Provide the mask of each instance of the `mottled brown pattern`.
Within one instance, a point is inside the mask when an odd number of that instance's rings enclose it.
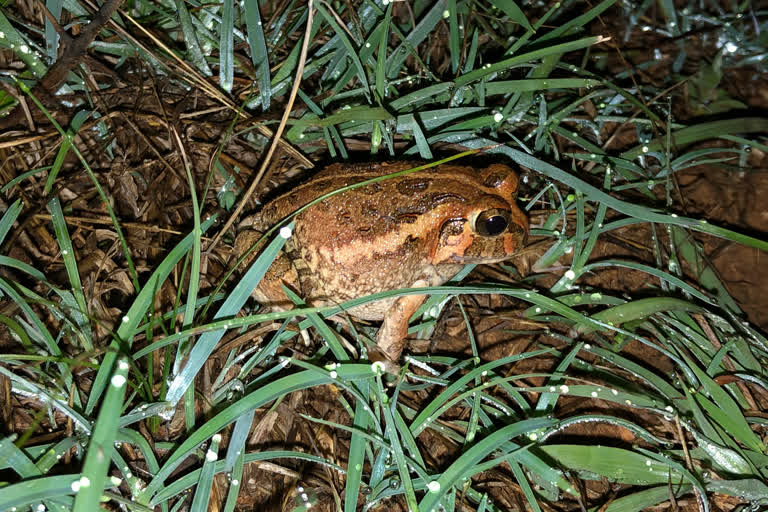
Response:
[[[281,256],[259,286],[255,297],[273,308],[291,308],[293,303],[282,293],[281,284],[287,284],[313,305],[338,304],[351,299],[391,289],[440,285],[455,275],[466,262],[481,263],[497,262],[508,258],[523,245],[528,229],[527,219],[515,204],[517,177],[510,167],[497,164],[484,169],[446,164],[412,174],[392,178],[335,194],[310,207],[295,217],[295,229]],[[406,162],[363,164],[335,164],[326,168],[309,181],[266,205],[261,212],[245,220],[235,248],[242,253],[244,244],[240,238],[252,239],[254,230],[264,232],[300,207],[323,195],[349,185],[411,168],[421,164]],[[410,316],[426,296],[414,295],[370,303],[350,310],[351,316],[374,321],[385,320],[377,340],[384,355],[394,364],[399,358]],[[510,224],[497,236],[484,236],[473,227],[478,218],[484,219],[500,211]]]
[[[403,178],[396,186],[397,190],[403,195],[408,196],[412,196],[420,193],[426,190],[430,184],[430,180],[419,178]]]

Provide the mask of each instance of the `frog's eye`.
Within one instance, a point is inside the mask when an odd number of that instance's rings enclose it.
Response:
[[[480,234],[486,236],[496,236],[505,232],[509,226],[510,218],[510,212],[507,210],[495,208],[493,209],[485,210],[478,215],[475,221],[475,231]]]

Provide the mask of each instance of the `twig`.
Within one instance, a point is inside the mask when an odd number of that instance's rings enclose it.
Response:
[[[35,86],[32,91],[33,95],[42,96],[49,96],[55,89],[78,64],[86,52],[89,46],[120,5],[123,0],[107,0],[77,38],[73,38],[67,41],[62,37],[62,43],[66,43],[63,53],[40,81]],[[20,122],[23,114],[21,107],[17,106],[12,113],[0,122],[0,132],[7,130]]]

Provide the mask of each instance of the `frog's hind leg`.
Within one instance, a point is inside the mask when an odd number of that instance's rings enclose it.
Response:
[[[294,308],[294,304],[286,294],[283,288],[284,285],[303,297],[297,270],[287,255],[281,251],[267,270],[264,276],[253,291],[252,296],[263,305],[278,310],[286,310]],[[249,230],[240,234],[235,241],[234,253],[238,255],[245,254],[261,237],[261,233],[254,230]],[[263,244],[246,257],[242,268],[248,268],[256,258],[263,246]]]

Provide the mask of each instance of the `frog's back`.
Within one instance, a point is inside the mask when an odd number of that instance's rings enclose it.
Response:
[[[484,194],[502,195],[508,202],[513,202],[517,191],[517,178],[513,171],[505,166],[491,166],[484,174],[471,167],[449,164],[443,164],[390,180],[384,180],[366,185],[355,190],[353,200],[351,192],[339,193],[309,208],[317,210],[331,208],[349,210],[350,203],[363,208],[360,212],[349,211],[345,213],[362,217],[375,217],[381,219],[391,219],[422,214],[429,208],[445,202],[469,202]],[[308,180],[266,204],[259,215],[260,221],[259,229],[266,230],[292,213],[322,196],[354,184],[421,166],[424,162],[406,161],[395,162],[337,163],[326,167]],[[312,216],[312,210],[305,213]]]

